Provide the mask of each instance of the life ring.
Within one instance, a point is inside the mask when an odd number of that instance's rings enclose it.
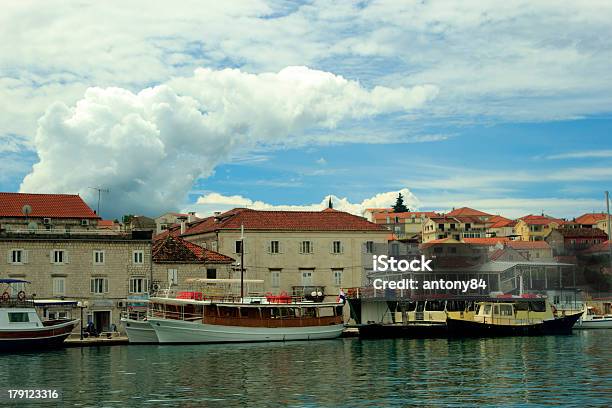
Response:
[[[2,295],[0,299],[3,302],[8,302],[10,299],[10,295],[9,293],[5,291]]]
[[[24,301],[26,297],[26,293],[22,290],[18,292],[17,297],[19,301]]]

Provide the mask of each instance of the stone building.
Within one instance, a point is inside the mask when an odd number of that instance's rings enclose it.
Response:
[[[37,299],[66,299],[80,301],[85,305],[85,321],[93,321],[98,331],[108,331],[114,323],[120,329],[120,313],[129,294],[148,294],[151,275],[151,233],[142,231],[120,232],[101,230],[59,232],[41,231],[37,232],[27,231],[1,230],[0,235],[0,277],[17,278],[32,282],[25,289],[29,296],[33,296]],[[23,288],[15,287],[16,293]]]
[[[263,211],[241,208],[237,208],[227,212],[171,228],[161,235],[178,235],[203,247],[231,257],[240,263],[241,247],[241,227],[244,228],[244,262],[245,274],[248,279],[264,279],[263,291],[275,293],[285,292],[296,295],[308,294],[315,289],[334,299],[342,288],[361,286],[364,271],[362,260],[362,251],[370,251],[374,243],[386,243],[389,231],[382,226],[371,223],[363,218],[329,208],[322,211]]]

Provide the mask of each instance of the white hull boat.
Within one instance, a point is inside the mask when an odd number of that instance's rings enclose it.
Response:
[[[597,315],[592,307],[588,307],[582,316],[575,325],[573,329],[612,329],[612,315]]]
[[[154,343],[158,343],[158,339],[157,335],[155,331],[148,320],[136,320],[123,317],[121,321],[125,329],[130,343],[141,344]]]

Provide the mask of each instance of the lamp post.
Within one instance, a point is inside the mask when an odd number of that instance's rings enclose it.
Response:
[[[88,301],[83,301],[85,302],[78,301],[77,305],[80,309],[80,339],[81,341],[84,339],[84,335],[83,316],[83,310],[88,307]]]

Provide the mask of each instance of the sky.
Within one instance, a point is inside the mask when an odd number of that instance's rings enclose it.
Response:
[[[3,5],[0,27],[0,191],[80,194],[95,209],[98,187],[110,190],[102,194],[101,216],[112,219],[128,213],[155,216],[167,211],[196,211],[202,215],[237,207],[321,210],[330,195],[335,207],[358,214],[366,207],[390,206],[401,191],[411,209],[444,211],[463,205],[514,218],[534,212],[569,218],[588,212],[605,210],[604,191],[612,188],[612,157],[612,2],[595,0],[586,2],[392,1],[289,2],[280,0],[219,2],[112,1],[12,2]]]

